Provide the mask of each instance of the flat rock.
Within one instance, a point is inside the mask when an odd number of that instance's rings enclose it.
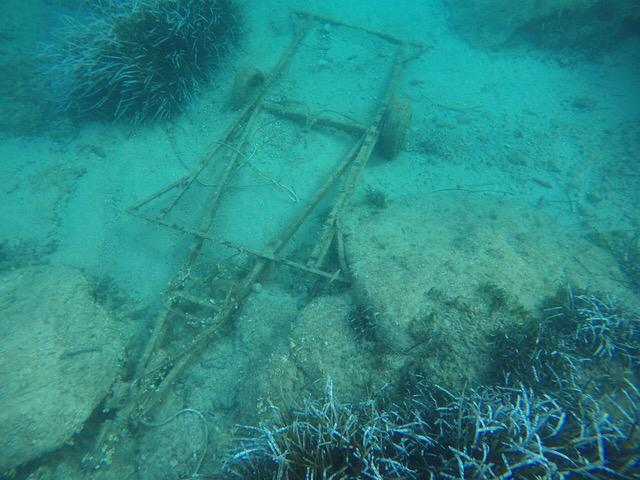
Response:
[[[336,393],[346,400],[356,399],[366,394],[371,387],[374,360],[366,345],[358,336],[349,320],[353,307],[348,297],[335,295],[316,298],[305,306],[298,318],[291,336],[290,351],[296,365],[303,373],[308,382],[317,382],[321,391],[316,393],[322,394],[326,380],[331,379]]]
[[[579,47],[586,48],[609,45],[617,38],[623,37],[625,33],[625,22],[630,24],[638,19],[638,12],[634,0],[620,0],[607,2],[607,15],[602,15],[602,3],[596,0],[489,0],[445,0],[450,21],[460,34],[472,44],[487,47],[496,47],[517,39],[526,38],[533,40],[535,44],[556,47]]]
[[[261,373],[260,397],[264,400],[261,409],[266,413],[267,400],[279,406],[284,412],[288,408],[299,407],[304,399],[317,397],[324,394],[327,380],[331,380],[335,392],[342,401],[356,401],[365,396],[379,384],[384,383],[379,377],[376,371],[376,359],[367,341],[361,338],[351,322],[353,306],[349,298],[343,295],[320,296],[311,301],[299,312],[287,344],[276,350]]]
[[[122,353],[122,341],[108,313],[93,300],[88,282],[78,270],[67,267],[42,266],[22,269],[0,276],[0,408],[0,472],[27,462],[61,445],[82,428],[85,421],[108,392],[119,370]]]
[[[380,345],[392,355],[398,366],[408,361],[420,363],[434,381],[453,386],[486,382],[492,373],[493,335],[513,328],[533,314],[539,315],[542,302],[556,294],[561,287],[582,288],[610,294],[627,301],[633,296],[621,286],[622,276],[610,254],[576,235],[571,235],[558,223],[532,207],[504,198],[468,193],[444,192],[436,194],[400,198],[384,210],[375,211],[362,206],[353,208],[343,219],[347,259],[351,269],[356,302],[367,312]]]

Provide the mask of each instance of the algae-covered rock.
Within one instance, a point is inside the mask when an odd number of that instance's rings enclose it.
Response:
[[[285,409],[300,405],[304,399],[321,395],[325,387],[327,379],[331,379],[335,392],[348,401],[355,401],[384,381],[379,378],[375,364],[375,358],[367,342],[361,339],[351,323],[353,307],[348,297],[341,295],[320,296],[309,302],[299,313],[289,337],[288,344],[282,346],[274,352],[260,375],[260,387],[261,409],[265,411],[269,401]]]
[[[0,408],[0,472],[33,459],[60,446],[83,427],[85,421],[107,393],[119,370],[122,342],[107,312],[93,300],[88,282],[78,270],[66,267],[43,266],[20,269],[0,277]]]
[[[346,251],[351,270],[356,301],[367,311],[380,346],[387,351],[394,370],[409,362],[416,365],[434,381],[445,385],[460,386],[468,383],[486,383],[494,372],[494,335],[515,329],[534,316],[538,319],[542,303],[563,287],[569,286],[610,293],[625,299],[628,292],[621,287],[621,274],[614,259],[607,252],[572,234],[553,220],[533,208],[509,199],[468,193],[446,193],[400,198],[388,208],[374,213],[363,207],[354,208],[344,219]]]
[[[446,0],[450,22],[463,37],[473,45],[487,47],[499,47],[511,41],[528,41],[536,45],[557,49],[568,48],[596,51],[609,47],[616,41],[631,35],[637,35],[637,27],[640,23],[640,14],[636,0],[523,0],[519,1],[505,0]]]
[[[318,384],[319,391],[324,388],[324,380],[330,378],[336,391],[343,398],[351,400],[359,398],[370,390],[375,370],[371,354],[350,323],[350,316],[353,307],[346,296],[326,296],[315,299],[303,308],[292,333],[290,348],[297,367],[302,370],[309,381],[321,380]]]

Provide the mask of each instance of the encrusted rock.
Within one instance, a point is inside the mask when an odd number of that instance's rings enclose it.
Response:
[[[71,436],[81,430],[85,421],[107,393],[119,370],[122,353],[122,341],[108,313],[93,300],[88,282],[78,270],[66,267],[43,266],[22,269],[0,276],[0,434],[0,472],[24,463],[52,450],[69,440]]]
[[[607,252],[584,240],[534,208],[505,198],[469,193],[444,193],[396,199],[387,209],[374,211],[366,207],[355,207],[343,220],[347,258],[351,269],[355,296],[362,310],[367,312],[375,334],[394,371],[410,362],[436,383],[454,386],[487,382],[495,367],[493,334],[507,332],[539,315],[542,303],[561,288],[569,286],[610,293],[627,300],[628,292],[621,287],[623,278],[613,257]]]

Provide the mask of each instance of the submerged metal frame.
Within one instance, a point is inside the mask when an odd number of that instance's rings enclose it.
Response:
[[[170,228],[193,237],[184,265],[177,275],[195,264],[206,241],[215,242],[256,258],[253,266],[236,282],[230,287],[221,305],[213,307],[208,300],[175,287],[180,282],[172,280],[164,293],[166,307],[159,314],[151,336],[135,368],[134,378],[123,405],[119,410],[114,421],[107,422],[98,440],[99,446],[108,439],[107,431],[123,424],[144,424],[145,419],[186,367],[203,347],[211,342],[251,293],[269,265],[278,263],[331,281],[348,283],[349,274],[344,252],[340,219],[353,194],[359,179],[377,143],[386,113],[399,81],[402,66],[431,48],[423,43],[402,40],[384,33],[304,11],[295,11],[294,16],[303,23],[298,24],[293,39],[264,83],[215,145],[205,153],[193,171],[188,173],[130,207],[128,213],[150,222]],[[209,232],[225,190],[228,186],[233,172],[243,155],[242,150],[246,146],[251,125],[262,111],[292,121],[318,128],[326,127],[341,130],[357,137],[354,145],[287,226],[262,251],[221,237]],[[296,50],[313,25],[319,23],[358,30],[378,37],[396,46],[395,56],[385,90],[373,119],[369,126],[289,109],[266,101],[265,97],[271,86],[279,80]],[[179,202],[213,160],[222,147],[234,144],[233,151],[208,201],[207,210],[197,229],[178,225],[167,220],[166,216]],[[338,180],[346,173],[346,179],[339,190],[306,263],[295,262],[281,254],[295,233]],[[211,312],[204,327],[192,338],[186,342],[168,359],[156,354],[165,341],[170,320],[182,318],[191,319],[193,315],[181,308],[185,303]],[[163,198],[170,193],[175,195],[160,211],[159,217],[143,213],[143,207]],[[335,245],[339,267],[335,272],[324,271],[324,267],[331,245]]]

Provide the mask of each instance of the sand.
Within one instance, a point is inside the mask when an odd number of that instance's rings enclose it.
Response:
[[[468,44],[448,20],[448,11],[441,1],[376,2],[376,8],[351,1],[247,1],[246,39],[208,86],[178,118],[158,125],[134,125],[96,121],[72,122],[45,105],[13,76],[0,83],[17,120],[3,116],[0,149],[3,180],[0,184],[0,268],[5,271],[43,264],[78,268],[96,284],[110,285],[133,315],[126,324],[129,360],[134,363],[162,306],[162,291],[182,266],[190,243],[189,237],[129,215],[127,208],[191,170],[238,115],[229,104],[234,75],[247,66],[270,72],[293,35],[289,7],[301,7],[433,46],[407,66],[398,90],[412,104],[413,116],[404,149],[390,162],[375,152],[363,173],[353,203],[346,249],[353,266],[355,294],[283,268],[274,269],[240,310],[223,337],[205,348],[155,414],[160,421],[187,407],[202,411],[209,427],[209,451],[200,473],[216,471],[235,434],[235,425],[262,421],[272,400],[285,407],[322,392],[327,376],[333,376],[337,395],[350,400],[395,381],[416,362],[430,333],[416,319],[435,318],[454,297],[466,297],[439,328],[440,336],[474,330],[457,348],[455,357],[436,352],[419,367],[456,386],[471,378],[480,383],[490,375],[481,365],[460,375],[478,351],[485,359],[489,326],[461,316],[466,304],[483,300],[477,289],[485,283],[504,289],[527,313],[535,312],[543,298],[568,282],[611,292],[637,303],[637,289],[621,269],[621,245],[638,233],[640,194],[639,39],[626,39],[593,58],[524,43],[491,49]],[[316,131],[265,115],[255,127],[243,159],[252,165],[241,168],[215,222],[217,234],[263,250],[308,198],[353,143],[350,136],[332,131]],[[380,40],[323,23],[305,39],[291,66],[268,98],[300,100],[310,110],[361,123],[370,122],[390,64],[392,50]],[[135,472],[142,478],[171,478],[192,474],[202,444],[199,417],[187,414],[160,428],[124,434],[109,460],[122,477]],[[34,52],[56,29],[60,12],[73,12],[73,2],[58,12],[45,1],[35,2],[33,19],[17,8],[3,20],[9,29],[0,58],[7,73],[23,60],[27,65],[15,75],[37,70]],[[76,478],[82,450],[72,448],[46,458],[40,466],[50,478]],[[325,201],[313,213],[285,253],[298,262],[315,239],[329,204]],[[362,333],[358,309],[383,311],[375,330]],[[202,196],[183,209],[185,223],[194,222],[211,188],[201,185]],[[372,191],[382,195],[384,205],[378,210],[367,202]],[[211,258],[219,262],[229,251],[211,248]],[[445,291],[445,297],[424,297],[433,288]],[[501,313],[497,324],[507,329],[509,319]],[[107,469],[96,472],[95,478],[111,478]],[[96,438],[96,427],[86,437]]]

